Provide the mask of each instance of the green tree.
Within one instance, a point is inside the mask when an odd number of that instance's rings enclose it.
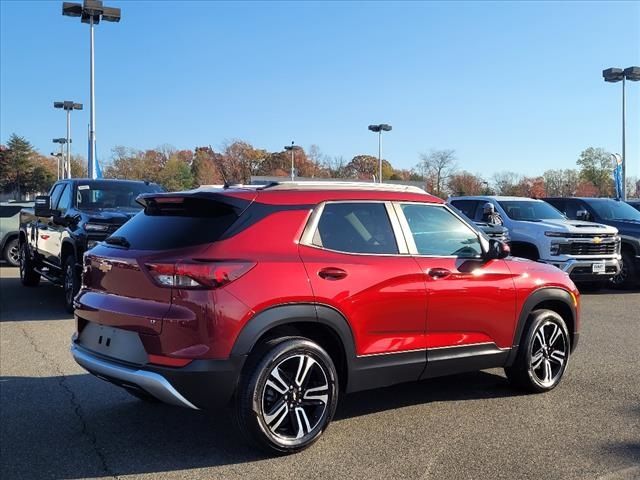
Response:
[[[7,148],[2,153],[0,160],[0,180],[3,190],[8,191],[12,190],[16,192],[17,199],[22,199],[23,194],[28,191],[27,184],[34,168],[32,158],[35,154],[33,147],[24,137],[19,136],[14,133],[10,137],[7,143]]]
[[[602,148],[597,148],[589,147],[580,153],[577,163],[580,169],[579,174],[582,181],[591,183],[595,186],[600,195],[613,196],[613,168],[610,154]]]
[[[172,156],[165,164],[157,180],[167,191],[178,191],[192,188],[194,181],[189,164],[177,156]]]

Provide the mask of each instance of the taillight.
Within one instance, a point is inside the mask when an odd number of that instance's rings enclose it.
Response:
[[[182,261],[175,263],[153,263],[145,264],[154,280],[159,286],[172,288],[189,289],[211,289],[223,286],[239,278],[254,267],[256,263],[239,261],[217,262],[187,261]]]

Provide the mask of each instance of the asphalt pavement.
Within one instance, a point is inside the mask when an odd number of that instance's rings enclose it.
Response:
[[[307,451],[287,457],[269,458],[248,448],[236,433],[228,411],[205,413],[139,401],[116,387],[85,373],[71,358],[68,345],[75,326],[71,316],[64,311],[61,290],[45,282],[35,289],[20,286],[17,269],[0,266],[0,475],[1,479],[158,478],[185,479],[490,479],[578,479],[623,480],[640,479],[640,293],[608,292],[584,295],[580,343],[561,385],[546,395],[529,395],[510,388],[501,370],[490,370],[353,394],[342,399],[337,416],[325,435]]]

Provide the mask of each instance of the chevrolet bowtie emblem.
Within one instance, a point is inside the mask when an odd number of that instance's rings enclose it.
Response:
[[[598,244],[602,242],[602,241],[601,237],[594,237],[593,239],[593,243],[594,243]]]
[[[100,262],[98,266],[98,269],[104,273],[105,273],[109,272],[112,268],[112,265],[108,263],[104,262]]]

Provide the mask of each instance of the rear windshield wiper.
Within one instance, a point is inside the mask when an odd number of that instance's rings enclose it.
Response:
[[[125,237],[121,236],[110,236],[104,240],[106,244],[120,246],[128,249],[130,247],[130,243],[129,242]]]

